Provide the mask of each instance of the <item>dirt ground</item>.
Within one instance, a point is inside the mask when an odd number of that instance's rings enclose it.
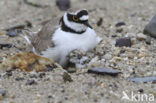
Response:
[[[62,76],[65,70],[61,69],[55,70],[51,72],[39,73],[28,73],[16,70],[17,71],[12,72],[12,75],[1,71],[0,76],[0,90],[6,90],[5,96],[0,96],[0,103],[133,103],[137,102],[142,103],[156,103],[156,84],[152,83],[140,83],[136,84],[127,80],[128,77],[141,77],[156,76],[156,40],[152,37],[150,45],[146,44],[144,39],[141,41],[137,39],[137,34],[142,32],[145,26],[151,19],[155,14],[156,10],[155,6],[156,2],[155,0],[71,0],[71,6],[74,8],[84,9],[85,8],[89,11],[90,19],[89,21],[94,28],[96,32],[103,40],[103,42],[97,46],[97,50],[104,53],[99,57],[103,59],[96,59],[93,67],[101,66],[106,67],[119,69],[123,72],[116,77],[105,75],[90,74],[86,72],[88,68],[81,69],[77,69],[76,73],[69,73],[74,82],[64,82]],[[0,49],[0,62],[6,54],[9,56],[21,51],[27,51],[27,47],[26,42],[22,36],[20,35],[16,37],[9,37],[5,35],[4,29],[11,27],[16,25],[25,24],[25,21],[30,21],[33,26],[31,30],[35,32],[41,27],[41,22],[51,19],[56,16],[61,17],[64,12],[59,10],[55,5],[55,0],[30,0],[43,5],[49,5],[45,8],[37,8],[26,4],[21,0],[0,0],[0,43],[10,43],[17,46],[14,48],[6,48]],[[130,37],[133,42],[132,47],[115,47],[115,40],[121,37]],[[126,25],[122,27],[123,31],[117,34],[115,25],[119,22],[125,22]],[[133,100],[132,95],[136,94],[138,98],[145,94],[148,96],[148,100],[139,101],[139,99]],[[102,18],[103,22],[101,26],[97,26],[97,22]],[[26,85],[29,80],[33,80],[36,82],[31,85]],[[125,92],[130,98],[129,100],[123,98]],[[154,101],[150,101],[149,98],[152,94],[154,97]],[[121,50],[126,52],[122,53],[118,56]],[[141,94],[139,92],[140,90]]]

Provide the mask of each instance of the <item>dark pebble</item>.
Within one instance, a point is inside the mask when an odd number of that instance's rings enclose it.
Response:
[[[0,44],[0,49],[1,49],[5,48],[3,47],[10,48],[14,46],[11,44]]]
[[[146,40],[146,44],[150,45],[151,43],[151,37],[147,36]]]
[[[103,22],[103,19],[101,17],[97,23],[97,26],[101,26]]]
[[[138,92],[143,93],[145,91],[143,89],[139,89]]]
[[[114,26],[118,27],[126,25],[125,22],[119,22]]]
[[[107,74],[108,75],[115,76],[119,74],[120,72],[121,74],[121,71],[109,68],[102,67],[98,67],[96,68],[92,68],[88,70],[88,73],[92,73],[104,75]]]
[[[156,77],[152,76],[154,77],[138,77],[130,78],[126,79],[136,83],[142,82],[145,83],[149,82],[156,83]]]
[[[37,78],[36,74],[30,74],[29,77],[32,78]]]
[[[116,28],[116,33],[121,33],[123,30],[123,28],[118,28],[117,30]]]
[[[0,90],[0,94],[3,96],[7,95],[6,94],[6,90]]]
[[[116,42],[115,46],[121,47],[126,46],[127,47],[131,47],[132,43],[130,38],[128,37],[123,37],[125,38],[120,38],[116,40]]]
[[[31,85],[36,84],[38,83],[34,80],[28,80],[26,83],[26,85]]]
[[[50,65],[46,65],[47,69],[46,67],[46,71],[51,71],[56,68],[57,68],[57,65],[53,64],[52,66]]]
[[[8,29],[7,35],[11,37],[15,37],[18,36],[18,31],[14,29],[10,29],[9,31]]]
[[[41,78],[45,77],[46,74],[44,73],[40,73],[39,76]]]
[[[64,11],[70,8],[70,0],[56,0],[56,4],[59,8],[59,9]]]
[[[22,77],[18,77],[14,79],[17,81],[21,81],[25,79]]]
[[[68,82],[66,81],[71,82],[73,81],[70,75],[66,72],[64,72],[63,77],[64,82]]]
[[[8,76],[12,76],[12,72],[6,72],[7,77]]]

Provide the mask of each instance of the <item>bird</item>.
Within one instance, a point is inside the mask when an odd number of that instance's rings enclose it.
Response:
[[[74,50],[80,50],[84,52],[86,52],[92,50],[101,40],[101,38],[97,35],[95,31],[89,23],[89,14],[87,10],[86,9],[82,9],[74,12],[69,11],[65,12],[63,16],[60,19],[60,20],[52,18],[53,19],[44,25],[43,26],[39,32],[32,35],[28,34],[25,33],[24,37],[27,41],[28,43],[32,45],[33,52],[44,57],[50,58],[54,60],[55,62],[59,63],[62,67],[66,67],[68,63],[68,54]]]

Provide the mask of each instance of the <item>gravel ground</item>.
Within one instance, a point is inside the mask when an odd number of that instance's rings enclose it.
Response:
[[[0,84],[0,103],[134,103],[138,101],[133,101],[131,97],[132,93],[140,95],[139,90],[142,94],[147,94],[148,96],[153,95],[156,102],[156,85],[153,83],[140,83],[136,84],[127,80],[128,77],[137,77],[156,76],[156,40],[152,37],[150,45],[146,44],[144,39],[140,41],[140,37],[137,37],[137,34],[142,33],[145,26],[151,19],[155,15],[156,7],[155,9],[156,1],[154,0],[71,0],[71,4],[73,8],[77,8],[81,9],[84,8],[88,9],[90,14],[90,22],[94,28],[97,33],[103,40],[96,48],[94,52],[101,54],[99,55],[94,55],[94,63],[90,66],[83,69],[77,69],[75,73],[69,73],[73,81],[68,81],[64,80],[63,76],[65,71],[64,69],[56,69],[52,72],[38,73],[31,72],[33,73],[22,72],[17,70],[12,72],[5,72],[1,71]],[[16,46],[16,47],[0,49],[0,61],[2,61],[5,57],[9,57],[14,54],[21,51],[29,51],[29,48],[27,48],[26,42],[20,34],[16,37],[9,37],[5,35],[6,33],[4,29],[17,25],[21,24],[25,24],[26,19],[33,24],[32,31],[37,31],[41,27],[41,23],[52,18],[56,16],[60,17],[64,12],[59,11],[55,4],[54,0],[30,0],[40,4],[45,5],[50,5],[46,8],[38,8],[30,6],[26,4],[21,0],[0,0],[0,43],[10,43]],[[88,68],[94,67],[98,67],[98,66],[102,67],[115,68],[122,71],[122,73],[115,77],[106,75],[102,75],[92,74],[87,73]],[[115,47],[115,40],[121,37],[130,37],[133,43],[132,47]],[[124,90],[131,99],[129,100],[122,100]],[[124,22],[126,25],[119,27],[114,26],[119,22]],[[103,22],[101,26],[97,26],[97,22],[102,18]],[[155,103],[154,101],[150,102],[151,101],[140,101],[142,103]],[[122,32],[117,32],[115,31],[122,29]],[[140,96],[136,97],[139,98]]]

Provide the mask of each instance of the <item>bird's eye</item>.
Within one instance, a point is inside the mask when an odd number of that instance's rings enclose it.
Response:
[[[73,20],[77,22],[78,21],[80,20],[75,16],[73,16]]]

